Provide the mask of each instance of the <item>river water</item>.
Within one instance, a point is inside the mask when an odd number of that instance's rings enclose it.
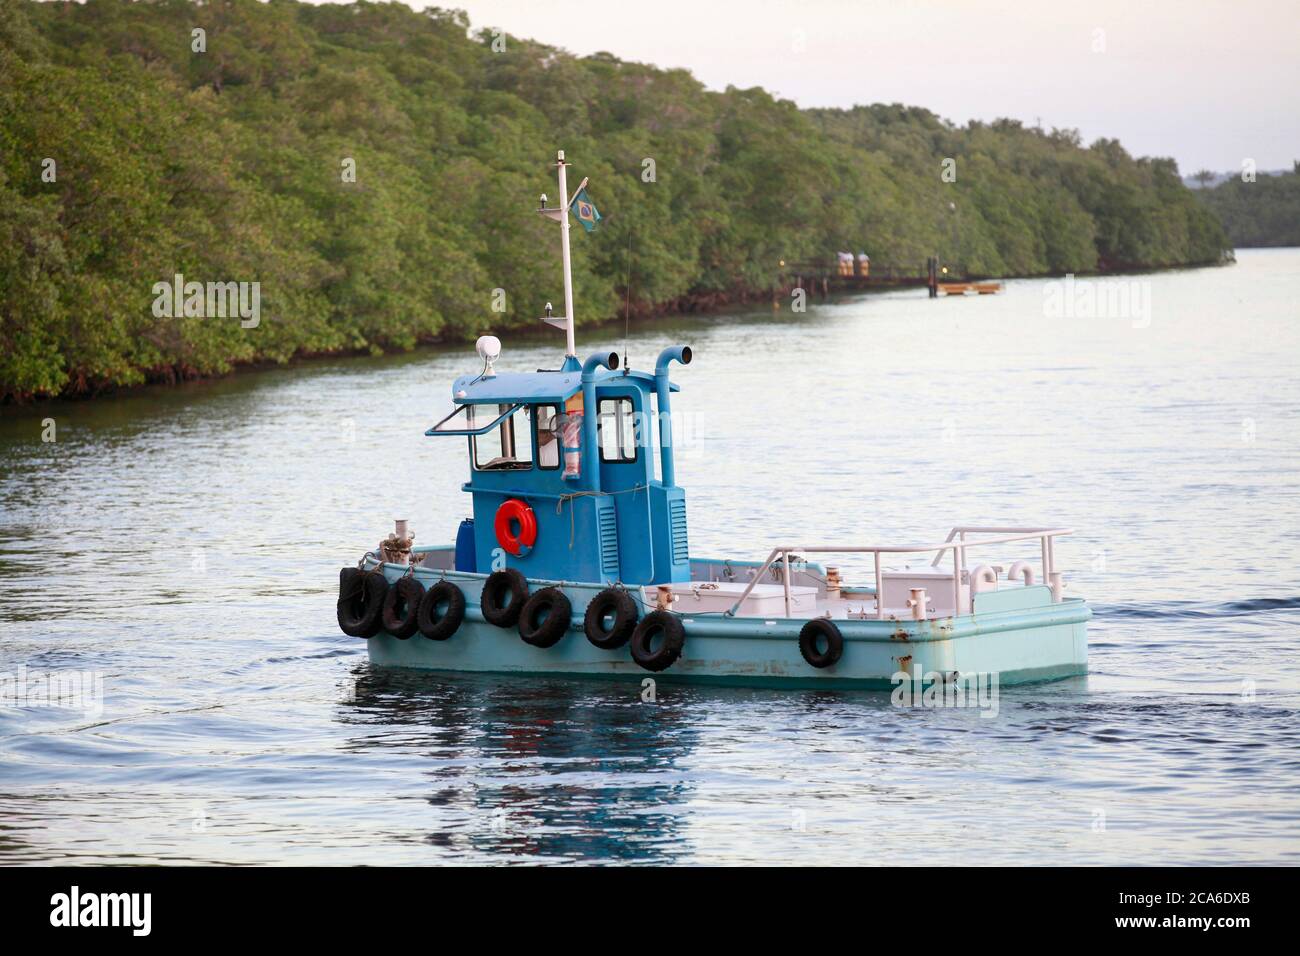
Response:
[[[0,863],[144,862],[365,864],[458,862],[925,863],[1297,863],[1300,846],[1300,249],[1241,252],[1235,266],[1129,277],[1122,289],[1099,280],[1012,280],[1002,296],[930,301],[916,289],[845,299],[808,309],[669,319],[634,326],[626,344],[633,367],[647,367],[664,344],[691,343],[697,360],[680,369],[678,480],[688,489],[693,554],[761,558],[777,538],[858,543],[940,540],[954,523],[1053,523],[1078,529],[1057,548],[1068,591],[1094,602],[1088,677],[1002,690],[993,710],[894,708],[887,694],[671,687],[644,703],[637,683],[382,672],[333,622],[338,569],[408,517],[420,543],[449,542],[466,511],[464,446],[421,436],[450,405],[450,380],[478,366],[470,348],[323,362],[87,402],[0,409],[0,675],[11,675],[0,717]],[[554,367],[563,348],[559,335],[505,343],[502,370]],[[40,706],[42,680],[88,674],[83,708]],[[622,328],[580,333],[580,353],[624,345]]]

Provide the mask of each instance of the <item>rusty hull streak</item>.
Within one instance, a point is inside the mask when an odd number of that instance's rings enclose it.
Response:
[[[905,623],[896,618],[890,618],[891,622],[898,625],[890,635],[890,640],[908,640],[917,638],[952,639],[955,623],[954,618],[930,619],[914,622],[914,632],[909,632]]]

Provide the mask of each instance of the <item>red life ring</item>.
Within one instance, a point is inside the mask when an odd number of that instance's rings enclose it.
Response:
[[[494,529],[499,544],[509,553],[515,556],[526,554],[536,542],[538,528],[534,510],[521,500],[512,498],[505,501],[499,508],[495,516]],[[519,529],[516,534],[512,529],[512,523]]]

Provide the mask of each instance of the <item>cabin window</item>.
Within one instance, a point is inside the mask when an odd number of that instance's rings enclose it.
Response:
[[[532,468],[532,445],[526,424],[516,435],[515,414],[503,420],[499,426],[483,434],[472,437],[474,467],[479,470],[526,470]],[[511,409],[512,405],[471,405],[469,409],[469,425],[471,429],[485,426]]]
[[[599,399],[597,426],[601,462],[632,462],[637,460],[637,444],[633,404],[630,398]]]
[[[537,405],[528,410],[533,417],[536,440],[536,460],[539,468],[552,470],[560,466],[561,436],[561,420],[558,407],[553,405]]]

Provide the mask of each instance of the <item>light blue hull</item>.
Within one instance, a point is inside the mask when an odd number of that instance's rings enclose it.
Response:
[[[443,577],[457,584],[466,595],[466,618],[457,632],[445,641],[431,641],[418,633],[404,641],[382,632],[368,641],[370,660],[376,665],[458,672],[484,672],[665,681],[762,686],[887,689],[897,686],[894,674],[995,675],[1002,685],[1073,677],[1087,672],[1086,623],[1092,612],[1080,598],[1053,603],[1048,587],[1019,587],[976,595],[974,614],[926,621],[836,620],[845,642],[842,657],[833,666],[817,669],[804,662],[797,643],[803,619],[728,618],[719,614],[681,615],[686,635],[682,656],[666,671],[651,674],[634,663],[627,647],[603,651],[586,640],[581,624],[586,605],[604,586],[558,582],[573,604],[573,622],[568,633],[554,646],[543,649],[524,643],[515,628],[499,628],[484,621],[478,598],[487,575],[420,568],[414,573],[427,588]],[[391,584],[406,571],[402,565],[385,565],[384,572]]]

